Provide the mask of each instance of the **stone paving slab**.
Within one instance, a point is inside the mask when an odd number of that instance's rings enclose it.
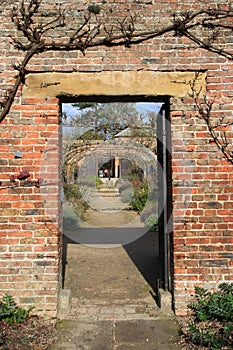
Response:
[[[177,322],[173,319],[159,319],[157,320],[114,321],[106,321],[88,322],[64,320],[58,324],[59,336],[58,340],[48,349],[50,350],[132,350],[180,350],[183,348],[179,343],[179,328]]]
[[[109,322],[100,322],[96,323],[88,322],[83,322],[66,320],[59,323],[57,327],[59,331],[59,339],[48,349],[51,350],[108,350],[113,349],[112,324]]]
[[[175,346],[174,345],[178,346],[179,339],[179,328],[177,324],[174,320],[167,319],[163,320],[141,320],[131,321],[133,322],[121,321],[116,323],[115,338],[117,344],[119,344],[116,349],[130,349],[133,345],[134,350],[136,345],[138,349],[156,349],[156,350],[165,346],[166,349],[169,349],[169,345]]]

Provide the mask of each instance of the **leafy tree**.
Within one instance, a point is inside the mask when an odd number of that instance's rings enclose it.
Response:
[[[115,135],[129,126],[133,128],[142,126],[146,123],[141,117],[134,104],[130,103],[107,103],[103,104],[99,103],[87,104],[73,104],[78,109],[78,113],[71,117],[70,124],[78,128],[77,135],[80,133],[80,130],[85,130],[79,138],[90,139],[96,138],[105,139],[111,139]]]

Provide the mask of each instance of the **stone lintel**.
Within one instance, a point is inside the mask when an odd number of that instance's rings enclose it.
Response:
[[[62,73],[55,72],[51,73],[32,73],[27,76],[25,85],[23,89],[23,97],[48,97],[75,96],[97,96],[101,95],[108,96],[164,96],[180,98],[189,97],[191,90],[190,83],[195,80],[196,91],[201,91],[202,97],[205,93],[206,89],[206,73],[199,73],[197,76],[195,72],[176,72],[130,71],[125,72],[117,71],[106,71],[102,72],[84,72]]]

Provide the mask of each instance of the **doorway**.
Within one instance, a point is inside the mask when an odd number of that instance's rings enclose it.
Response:
[[[153,310],[153,303],[158,299],[158,290],[161,286],[166,290],[170,290],[170,258],[167,222],[171,212],[169,182],[170,167],[169,130],[169,116],[168,103],[140,102],[128,102],[78,101],[68,105],[63,105],[63,113],[65,117],[63,143],[64,152],[63,173],[63,187],[64,191],[63,218],[64,249],[63,266],[64,288],[71,290],[74,308],[82,313],[80,306],[102,307],[108,305],[119,307],[124,299],[135,310],[140,306]],[[67,112],[70,107],[77,109],[78,116]],[[70,131],[77,128],[71,138]],[[85,125],[80,125],[81,119],[85,121]],[[101,118],[96,118],[99,112]],[[77,125],[74,118],[78,118]],[[79,113],[83,109],[85,113]]]

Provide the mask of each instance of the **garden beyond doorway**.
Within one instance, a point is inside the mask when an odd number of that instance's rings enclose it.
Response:
[[[136,211],[131,211],[124,209],[118,214],[120,199],[117,200],[117,206],[115,210],[112,201],[112,189],[106,189],[105,194],[106,201],[102,211],[97,213],[91,209],[87,210],[85,220],[92,228],[87,227],[80,229],[79,235],[83,237],[101,235],[106,235],[115,238],[120,235],[130,237],[132,242],[124,245],[120,244],[80,244],[67,237],[64,237],[64,258],[66,262],[65,269],[64,289],[71,290],[72,300],[72,308],[71,313],[81,319],[90,320],[120,318],[149,318],[157,315],[158,309],[156,302],[158,295],[158,287],[157,282],[159,274],[158,232],[149,230],[145,233],[145,227]],[[78,237],[74,235],[74,240]],[[130,222],[129,226],[126,225]]]
[[[64,287],[71,290],[73,304],[80,310],[80,304],[96,306],[105,304],[107,301],[118,309],[122,303],[126,305],[132,303],[134,311],[139,308],[151,309],[157,310],[156,302],[160,270],[159,261],[158,222],[157,149],[156,121],[160,105],[150,103],[138,104],[138,111],[133,104],[111,103],[99,107],[95,104],[78,104],[79,108],[78,115],[69,117],[66,113],[70,106],[65,111],[65,133],[63,142],[66,155],[64,159],[63,174],[65,200],[63,204],[64,236]],[[85,124],[89,118],[89,127],[80,123],[85,119]],[[72,130],[73,142],[68,136]],[[85,115],[80,115],[83,108]],[[110,114],[111,118],[106,117]]]

